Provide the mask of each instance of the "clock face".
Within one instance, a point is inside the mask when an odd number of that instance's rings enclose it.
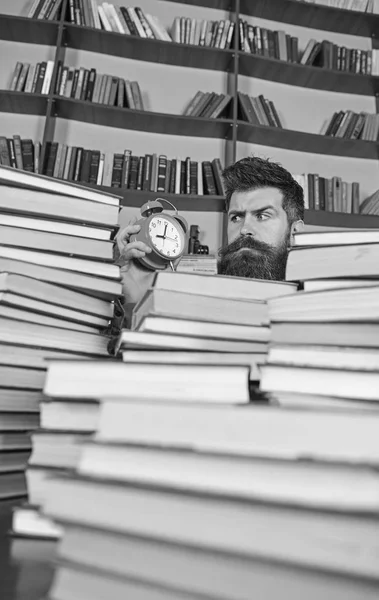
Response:
[[[171,260],[174,260],[180,256],[184,249],[184,242],[185,238],[184,233],[179,223],[177,224],[163,216],[154,216],[150,221],[148,230],[153,247],[163,256]]]

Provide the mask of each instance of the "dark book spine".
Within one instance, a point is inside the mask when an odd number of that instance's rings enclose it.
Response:
[[[88,80],[88,82],[85,93],[85,100],[88,101],[92,101],[92,100],[94,89],[96,78],[96,69],[92,68],[89,73]]]
[[[186,161],[181,159],[180,164],[180,194],[186,194]]]
[[[287,57],[287,61],[289,62],[293,62],[292,59],[292,45],[291,41],[292,39],[290,35],[288,34],[286,34],[286,43]]]
[[[299,62],[299,55],[298,42],[298,38],[296,37],[291,37],[291,58],[292,62],[297,63]]]
[[[21,139],[21,147],[23,166],[24,170],[30,172],[34,173],[34,147],[33,143],[31,139]]]
[[[79,74],[79,69],[75,69],[73,78],[73,82],[70,96],[71,98],[75,98],[75,96],[78,84]]]
[[[111,182],[111,187],[121,188],[121,184],[123,165],[124,158],[123,154],[115,153],[114,156],[112,173]]]
[[[313,174],[309,174],[307,175],[308,185],[308,190],[309,208],[312,210],[316,209],[315,208],[315,204],[314,183],[314,176]]]
[[[222,172],[221,163],[219,158],[215,158],[211,163],[215,182],[216,186],[216,190],[218,195],[223,196],[225,195],[225,192],[222,179]]]
[[[77,147],[72,147],[72,149],[69,167],[67,179],[70,181],[74,181],[75,168],[78,149]]]
[[[126,8],[121,6],[120,9],[123,16],[132,35],[134,35],[138,36],[138,31],[133,20],[131,18]]]
[[[131,157],[128,184],[128,188],[131,189],[137,189],[137,182],[139,163],[139,157],[137,156],[132,155]]]
[[[325,189],[325,178],[323,177],[319,177],[318,180],[318,186],[319,206],[319,210],[321,210],[325,211],[326,204]]]
[[[58,61],[58,65],[56,78],[54,90],[54,94],[56,95],[60,94],[59,93],[61,82],[63,69],[63,65],[62,61]]]
[[[216,182],[213,173],[212,166],[210,161],[203,161],[202,165],[203,175],[203,182],[204,194],[209,195],[217,195]]]
[[[92,153],[91,150],[85,149],[83,151],[83,159],[81,171],[80,176],[80,181],[84,183],[89,183],[90,169],[91,161],[91,157]]]
[[[36,84],[35,93],[37,94],[41,94],[47,66],[47,61],[42,61],[44,62],[41,62],[37,80]]]
[[[85,100],[86,96],[87,86],[88,88],[89,74],[89,70],[87,69],[84,70],[82,85],[80,93],[80,100]]]
[[[5,166],[11,166],[10,156],[7,139],[5,136],[1,136],[0,139],[0,164],[4,165]]]
[[[198,193],[198,184],[197,180],[198,162],[196,161],[190,161],[190,186],[189,193],[195,195],[199,194]]]
[[[100,160],[100,151],[92,151],[91,153],[91,157],[88,182],[91,184],[96,184],[98,175]]]
[[[171,170],[170,174],[169,187],[168,192],[171,193],[175,193],[176,170],[176,161],[173,159],[171,162]]]

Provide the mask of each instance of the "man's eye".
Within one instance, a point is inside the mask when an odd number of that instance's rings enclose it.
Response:
[[[240,221],[241,219],[242,218],[238,215],[233,215],[230,220],[231,220],[232,223],[236,223]]]
[[[259,213],[256,215],[256,219],[259,221],[264,221],[270,218],[270,215],[267,213]]]

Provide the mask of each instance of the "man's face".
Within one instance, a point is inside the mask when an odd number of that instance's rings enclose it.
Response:
[[[283,196],[279,189],[272,187],[267,187],[244,192],[235,192],[231,198],[228,214],[228,226],[227,230],[228,246],[220,250],[219,272],[223,274],[254,278],[283,280],[285,276],[285,269],[291,234],[291,229],[288,223],[287,215],[282,206]]]

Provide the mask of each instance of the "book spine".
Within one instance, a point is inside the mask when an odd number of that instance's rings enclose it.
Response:
[[[31,139],[21,139],[21,150],[23,166],[24,170],[30,172],[34,173],[34,148],[33,143]]]
[[[15,152],[16,162],[17,168],[22,170],[24,168],[22,156],[22,152],[21,139],[19,135],[14,135],[13,138]]]

